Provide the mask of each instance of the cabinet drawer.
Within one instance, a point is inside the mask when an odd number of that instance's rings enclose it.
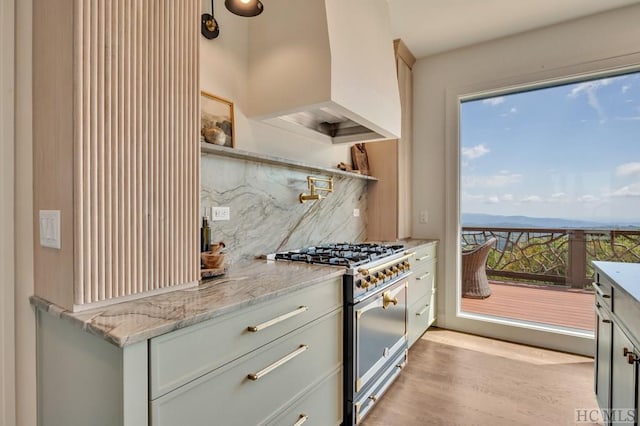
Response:
[[[408,340],[409,346],[412,346],[415,342],[423,334],[430,324],[430,318],[432,318],[431,310],[434,308],[431,306],[432,296],[431,292],[430,294],[424,296],[408,308],[408,317],[407,322]]]
[[[342,277],[313,286],[269,302],[263,303],[208,321],[151,339],[150,348],[150,398],[155,399],[168,392],[288,333],[318,317],[342,306]],[[258,331],[249,331],[248,327],[258,326]]]
[[[433,261],[436,259],[437,248],[437,244],[428,244],[426,245],[418,246],[415,250],[415,255],[412,259],[412,268],[415,269],[420,268],[421,266]]]
[[[270,426],[318,426],[337,425],[341,423],[343,415],[342,394],[343,388],[342,375],[342,371],[340,370],[323,381],[317,388],[313,389],[300,400],[296,402],[275,420],[267,424]]]
[[[596,270],[595,279],[593,285],[597,295],[599,294],[608,310],[612,310],[613,304],[613,287],[610,281],[604,275],[597,271]]]
[[[260,424],[266,419],[289,406],[328,375],[340,367],[342,360],[342,308],[276,341],[183,386],[151,402],[151,425],[156,426],[173,426],[177,425],[208,426],[213,424],[246,426]],[[251,380],[248,376],[256,374],[261,377]]]
[[[413,275],[410,284],[408,298],[408,304],[411,305],[427,295],[431,295],[435,282],[435,263],[433,261],[423,267],[413,271]]]

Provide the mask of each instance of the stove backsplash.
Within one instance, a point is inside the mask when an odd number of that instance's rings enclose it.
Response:
[[[362,179],[334,176],[334,191],[321,201],[310,201],[302,204],[297,200],[300,193],[308,193],[306,176],[326,176],[318,173],[208,154],[203,154],[201,158],[201,191],[200,196],[201,210],[215,206],[229,206],[231,220],[211,222],[212,241],[224,241],[227,246],[228,259],[233,262],[253,258],[257,255],[295,249],[330,242],[363,242],[366,236],[367,196],[367,181]],[[356,208],[360,210],[360,217],[354,217],[352,211]]]

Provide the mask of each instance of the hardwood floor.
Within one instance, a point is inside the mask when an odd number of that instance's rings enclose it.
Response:
[[[404,371],[365,419],[363,426],[398,425],[406,426],[419,425],[571,425],[576,424],[576,409],[596,410],[597,405],[593,391],[593,359],[439,329],[431,328],[410,350],[408,363]],[[599,423],[579,423],[585,425]]]

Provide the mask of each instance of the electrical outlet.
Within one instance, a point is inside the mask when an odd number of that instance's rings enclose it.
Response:
[[[40,246],[58,249],[61,249],[60,224],[60,210],[39,210],[39,224]]]
[[[212,210],[212,220],[215,221],[226,221],[230,220],[230,207],[213,207]]]
[[[424,210],[425,211],[420,211],[419,221],[421,224],[425,224],[428,223],[429,216],[428,211]]]
[[[358,208],[354,208],[356,209],[353,209],[353,217],[359,217],[360,215],[360,210]]]

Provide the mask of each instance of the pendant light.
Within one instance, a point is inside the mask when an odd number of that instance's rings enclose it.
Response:
[[[204,37],[208,39],[213,39],[219,36],[219,26],[214,16],[214,7],[213,0],[211,0],[211,14],[205,13],[201,15],[201,32]]]
[[[263,3],[259,0],[225,0],[225,5],[228,10],[233,13],[240,16],[247,17],[251,17],[256,16],[263,12]]]

